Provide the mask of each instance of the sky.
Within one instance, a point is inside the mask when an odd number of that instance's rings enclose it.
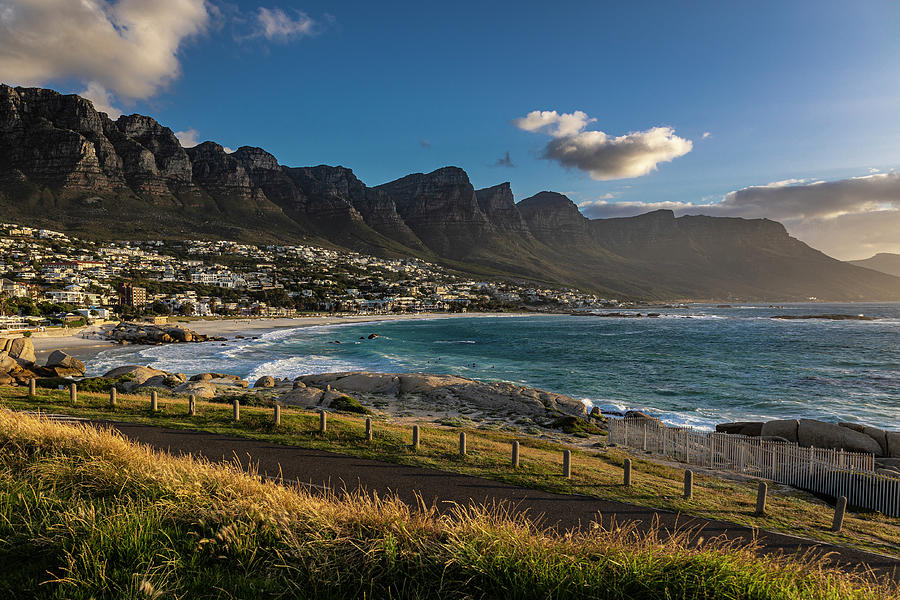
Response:
[[[177,133],[186,147],[210,139],[232,149],[244,145],[264,147],[286,165],[343,164],[370,186],[452,164],[466,169],[476,189],[510,181],[517,201],[546,189],[566,194],[591,218],[634,215],[664,207],[685,214],[775,219],[783,223],[791,234],[840,260],[900,251],[900,7],[896,0],[709,2],[322,2],[186,0],[0,0],[0,81],[13,85],[36,85],[84,95],[109,114],[147,113]]]

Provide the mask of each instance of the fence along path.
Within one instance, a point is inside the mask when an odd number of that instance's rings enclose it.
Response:
[[[850,505],[860,508],[875,510],[892,517],[900,517],[900,478],[875,473],[874,455],[841,450],[801,447],[794,443],[773,441],[739,435],[697,431],[692,428],[672,427],[640,417],[609,420],[609,441],[613,443],[662,455],[693,465],[739,473],[770,480],[813,492],[835,497],[846,496]]]

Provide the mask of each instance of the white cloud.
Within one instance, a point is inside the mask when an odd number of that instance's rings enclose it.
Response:
[[[270,8],[259,7],[256,18],[258,27],[257,37],[261,36],[272,41],[286,41],[291,39],[309,36],[316,34],[317,22],[304,13],[294,10],[293,17],[280,8]]]
[[[514,124],[521,129],[532,132],[537,132],[543,130],[554,137],[564,137],[576,135],[584,129],[589,124],[596,121],[595,117],[590,119],[587,114],[582,111],[560,114],[555,111],[532,111],[522,118],[514,120]]]
[[[900,173],[880,173],[834,181],[786,180],[758,186],[752,186],[727,193],[719,202],[708,204],[681,202],[608,202],[603,199],[582,203],[581,208],[587,216],[594,218],[631,216],[659,209],[673,210],[677,215],[705,215],[731,217],[766,218],[782,222],[790,233],[814,247],[840,259],[863,258],[879,252],[900,253]]]
[[[206,2],[201,0],[0,0],[0,79],[11,83],[25,85],[43,85],[58,80],[75,79],[84,82],[94,101],[110,109],[110,93],[127,100],[148,98],[180,74],[180,66],[177,54],[185,39],[204,30],[209,18]]]
[[[187,148],[197,146],[200,142],[199,137],[199,133],[196,129],[190,128],[186,130],[173,132],[174,134],[179,141],[182,147]]]
[[[704,131],[701,137],[702,139],[706,139],[710,137],[711,135],[712,134],[708,131],[705,132]]]
[[[235,150],[227,146],[224,146],[223,149],[224,152],[228,154],[231,154],[235,152]]]
[[[533,111],[524,117],[515,120],[514,124],[525,131],[546,133],[552,137],[544,149],[544,158],[553,160],[568,168],[575,168],[587,172],[594,180],[606,180],[639,177],[656,170],[658,163],[670,161],[691,151],[693,142],[676,136],[672,127],[657,127],[616,137],[612,137],[601,131],[584,129],[595,120],[582,111],[561,114],[556,111]]]

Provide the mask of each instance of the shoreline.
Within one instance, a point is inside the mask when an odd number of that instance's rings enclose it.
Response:
[[[461,318],[507,317],[516,317],[554,314],[558,313],[534,313],[530,312],[490,313],[431,313],[384,315],[351,315],[256,318],[234,318],[209,320],[173,319],[168,324],[183,326],[204,335],[222,337],[220,336],[254,334],[278,330],[376,322],[431,320]],[[100,325],[75,330],[71,335],[57,336],[32,335],[31,339],[35,349],[35,354],[39,362],[45,359],[55,350],[63,351],[86,363],[105,350],[124,347],[115,342],[99,337]]]

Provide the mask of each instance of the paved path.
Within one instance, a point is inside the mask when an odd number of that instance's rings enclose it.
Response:
[[[252,464],[260,475],[308,485],[316,489],[355,490],[359,487],[382,494],[392,492],[405,502],[416,504],[418,494],[426,504],[446,507],[450,503],[466,504],[503,502],[543,524],[563,529],[582,526],[598,519],[607,527],[613,522],[637,521],[645,527],[657,520],[661,527],[670,531],[676,528],[702,528],[702,535],[707,539],[722,535],[731,539],[749,541],[753,535],[751,528],[718,521],[682,515],[671,512],[589,497],[564,495],[529,489],[477,477],[354,457],[330,452],[223,435],[134,424],[100,422],[118,430],[128,438],[174,454],[191,454],[215,461],[233,461],[236,457],[245,468]],[[762,552],[771,553],[804,551],[814,547],[821,551],[834,553],[834,561],[851,570],[867,564],[879,574],[900,581],[900,560],[893,558],[843,547],[820,544],[804,539],[777,533],[757,532]]]

